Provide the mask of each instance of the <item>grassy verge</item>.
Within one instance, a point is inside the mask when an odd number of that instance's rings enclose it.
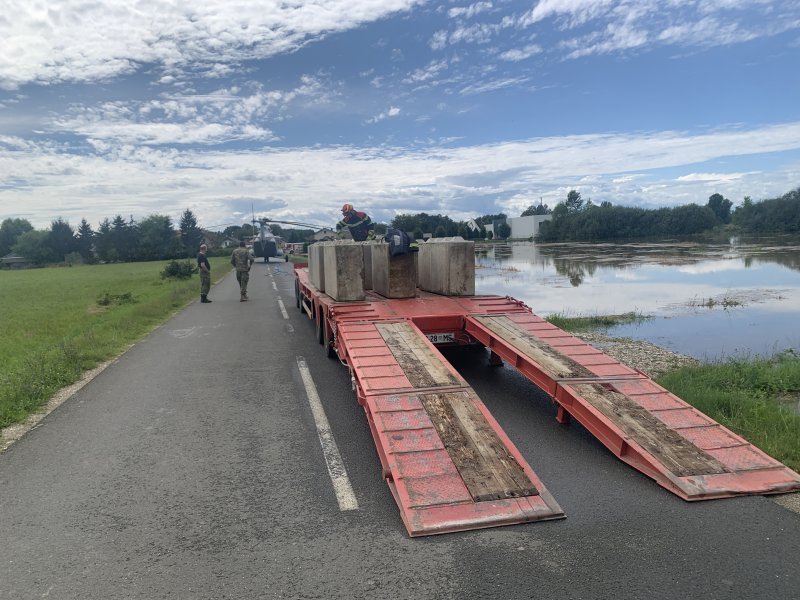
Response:
[[[659,378],[658,383],[698,409],[796,471],[800,471],[800,415],[796,412],[800,399],[800,355],[784,352],[770,359],[738,360],[678,369]]]
[[[569,316],[563,313],[555,313],[547,317],[546,320],[555,326],[568,331],[584,331],[609,328],[616,325],[643,321],[653,318],[637,312],[631,312],[618,315]]]
[[[167,262],[149,262],[13,271],[0,271],[0,400],[0,428],[21,421],[45,402],[60,388],[76,381],[84,371],[120,353],[190,301],[199,296],[199,282],[197,276],[185,281],[164,280],[159,276]],[[217,281],[228,272],[227,258],[211,258],[213,280]]]

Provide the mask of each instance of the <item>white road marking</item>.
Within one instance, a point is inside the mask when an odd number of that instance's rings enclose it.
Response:
[[[273,289],[277,291],[277,289],[278,289],[275,281],[274,280],[271,282]]]
[[[298,356],[296,360],[304,384],[326,463],[339,506],[341,511],[352,510],[358,510],[359,506],[350,482],[347,473],[317,391],[304,357]]]
[[[289,316],[287,312],[284,304],[281,298],[279,297],[278,296],[278,301],[279,305],[283,318],[288,320]]]

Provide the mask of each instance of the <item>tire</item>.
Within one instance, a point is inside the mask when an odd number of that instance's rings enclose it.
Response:
[[[302,301],[299,288],[299,282],[295,278],[294,291],[295,291],[296,307],[300,310],[301,314],[303,312]]]
[[[323,332],[324,334],[324,339],[323,346],[326,356],[331,359],[338,358],[337,353],[333,345],[332,340],[329,336],[327,327],[325,327]]]
[[[316,330],[316,334],[317,340],[319,344],[324,344],[324,315],[320,318],[315,319]]]

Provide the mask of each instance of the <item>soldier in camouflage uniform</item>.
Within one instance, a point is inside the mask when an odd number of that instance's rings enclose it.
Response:
[[[207,246],[206,244],[202,244],[197,258],[198,269],[200,278],[200,285],[201,303],[210,303],[212,302],[207,296],[210,290],[211,281],[210,272],[210,264],[206,256]]]
[[[239,246],[232,254],[231,259],[231,264],[235,267],[237,279],[240,287],[240,302],[248,301],[247,292],[247,287],[249,279],[249,273],[251,265],[255,260],[246,249],[244,241],[240,241]]]

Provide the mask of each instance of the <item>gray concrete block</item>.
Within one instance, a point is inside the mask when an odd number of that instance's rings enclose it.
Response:
[[[373,247],[379,242],[373,241],[358,242],[362,247],[363,252],[364,270],[364,289],[369,290],[373,289],[372,272],[372,257]]]
[[[362,246],[352,241],[336,241],[323,245],[325,284],[325,293],[338,301],[358,301],[365,299],[364,286],[364,276],[363,271],[364,267]]]
[[[419,245],[418,268],[419,288],[426,291],[451,296],[464,296],[475,295],[475,265],[474,242],[457,237],[431,239]]]
[[[391,257],[388,244],[382,243],[372,246],[372,282],[374,291],[387,298],[409,298],[416,296],[416,268],[415,253],[408,254]]]
[[[324,261],[323,247],[327,242],[318,242],[313,244],[309,245],[308,252],[308,270],[310,283],[320,291],[325,292]]]

